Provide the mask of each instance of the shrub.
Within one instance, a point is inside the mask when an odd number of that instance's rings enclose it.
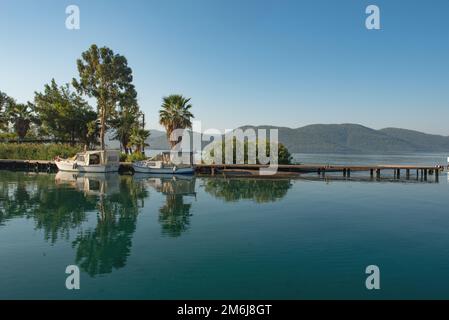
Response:
[[[126,153],[122,152],[120,154],[120,162],[125,162],[127,161],[127,157],[128,155]]]
[[[31,160],[53,160],[57,156],[64,157],[62,158],[70,157],[83,150],[83,146],[82,145],[56,144],[19,143],[0,143],[0,159],[8,159]]]
[[[145,160],[146,158],[146,156],[140,152],[135,152],[131,154],[129,154],[121,153],[120,157],[120,161],[123,162],[131,162]]]
[[[249,163],[248,162],[248,152],[249,146],[248,141],[241,142],[234,138],[232,142],[228,140],[224,142],[214,142],[213,144],[206,146],[204,157],[208,160],[212,160],[214,156],[214,144],[217,143],[221,145],[222,153],[222,163],[225,163],[226,159],[225,158],[226,148],[225,150],[226,143],[232,143],[233,158],[232,163],[237,163],[237,150],[243,150],[243,159],[245,164]],[[278,151],[278,164],[292,164],[292,156],[287,148],[281,143],[277,143]],[[256,144],[252,143],[251,146],[253,146],[256,153],[256,163],[259,163],[259,153],[257,141]],[[270,156],[270,148],[272,144],[268,141],[266,141],[266,156]]]

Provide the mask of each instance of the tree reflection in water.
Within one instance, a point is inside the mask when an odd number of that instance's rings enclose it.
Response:
[[[177,238],[190,228],[192,203],[186,203],[186,197],[195,196],[195,177],[166,177],[104,175],[86,174],[59,173],[55,176],[43,174],[29,174],[10,172],[2,172],[0,179],[0,226],[12,219],[21,218],[34,219],[36,229],[43,230],[45,240],[53,244],[59,239],[72,239],[72,245],[75,251],[75,263],[84,271],[93,276],[110,273],[114,270],[125,266],[132,247],[132,239],[136,228],[138,215],[149,195],[149,189],[165,195],[165,202],[159,209],[158,220],[164,235]],[[286,195],[291,185],[290,180],[223,178],[203,179],[204,190],[215,197],[229,201],[237,201],[243,199],[252,199],[259,203],[279,200]],[[88,214],[96,213],[95,227],[82,224],[88,220]],[[70,237],[70,232],[77,232],[74,236]]]
[[[29,174],[10,172],[2,172],[0,183],[0,225],[13,218],[26,218],[34,220],[36,229],[43,230],[45,239],[53,244],[60,238],[70,239],[70,232],[76,232],[75,239],[72,244],[76,252],[75,262],[83,270],[92,276],[99,274],[111,272],[113,268],[124,267],[132,245],[131,240],[136,227],[136,221],[139,210],[144,204],[144,199],[148,197],[148,192],[142,185],[134,182],[130,176],[91,174],[58,173],[56,177],[43,174]],[[81,224],[87,220],[87,214],[97,212],[96,225],[94,229],[80,230]]]
[[[132,242],[132,238],[136,228],[137,217],[140,209],[144,203],[144,199],[148,197],[148,193],[142,185],[134,183],[131,176],[117,176],[112,179],[111,185],[108,185],[108,180],[99,180],[98,187],[100,191],[98,198],[97,208],[98,210],[96,227],[92,230],[82,231],[73,242],[73,247],[76,248],[76,262],[84,271],[93,276],[112,272],[112,270],[124,267],[131,250]]]
[[[237,178],[213,178],[205,180],[204,190],[215,197],[222,199],[229,202],[233,202],[245,199],[249,199],[259,203],[273,202],[279,200],[285,196],[292,185],[291,180],[287,179],[259,179]]]
[[[39,180],[36,176],[32,178],[21,174],[19,175],[13,172],[4,171],[6,172],[2,172],[2,178],[0,181],[0,225],[4,225],[6,222],[15,218],[28,217],[31,215],[36,202],[34,201],[36,197],[34,194],[39,184]],[[34,189],[34,192],[28,192],[28,189]]]
[[[159,209],[160,214],[159,221],[162,227],[163,233],[173,237],[179,236],[188,229],[190,222],[190,215],[191,204],[185,204],[184,199],[182,195],[166,195],[166,204]]]
[[[27,174],[12,172],[2,172],[2,179],[0,179],[0,225],[11,219],[18,218],[34,219],[36,228],[43,230],[44,236],[46,240],[53,244],[60,238],[68,239],[70,231],[80,225],[86,218],[86,212],[95,210],[96,202],[94,198],[90,197],[86,197],[81,193],[71,188],[61,187],[55,188],[53,180],[48,175],[36,174]]]

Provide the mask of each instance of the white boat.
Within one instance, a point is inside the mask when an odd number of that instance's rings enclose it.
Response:
[[[133,162],[133,168],[136,173],[159,174],[172,175],[193,174],[195,169],[191,166],[178,166],[171,164],[166,164],[161,161],[144,160],[144,161]]]
[[[95,150],[93,151],[88,151],[79,153],[72,158],[64,159],[56,158],[55,163],[59,171],[78,172],[105,173],[108,172],[118,172],[120,164],[120,150]]]
[[[134,172],[139,173],[155,174],[170,175],[188,175],[194,173],[194,169],[192,165],[192,153],[186,153],[189,159],[183,159],[183,162],[186,162],[190,164],[184,164],[176,165],[172,163],[171,158],[171,152],[163,152],[163,153],[151,159],[140,161],[134,162],[133,165]]]

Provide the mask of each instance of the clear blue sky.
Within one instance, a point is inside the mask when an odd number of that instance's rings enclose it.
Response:
[[[395,126],[449,135],[449,0],[390,0],[386,1],[342,0],[314,1],[254,0],[184,0],[132,1],[92,0],[86,1],[44,0],[40,1],[0,0],[0,89],[20,101],[32,100],[35,90],[39,91],[54,77],[58,83],[69,82],[77,73],[75,60],[92,44],[105,45],[126,56],[132,69],[141,107],[146,112],[149,128],[159,128],[157,117],[162,95],[181,93],[192,98],[194,115],[207,127],[222,129],[248,124],[267,124],[294,127],[315,123],[358,123],[376,128]],[[65,7],[76,3],[81,9],[81,29],[73,32],[65,28]],[[374,3],[381,8],[381,31],[365,29],[365,7]]]

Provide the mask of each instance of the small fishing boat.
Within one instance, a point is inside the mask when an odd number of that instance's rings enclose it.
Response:
[[[66,159],[62,159],[58,157],[54,160],[56,165],[60,171],[77,172],[90,172],[95,173],[118,172],[120,164],[120,150],[94,150],[79,153],[73,157]]]
[[[166,164],[161,161],[144,160],[144,161],[133,162],[133,167],[134,171],[138,173],[159,174],[181,175],[184,174],[193,174],[195,169],[191,166],[187,166],[183,165],[178,166],[173,164]]]
[[[191,164],[192,162],[190,152],[189,155],[189,160],[185,161],[181,164],[177,165],[173,163],[170,158],[170,152],[165,152],[153,158],[141,161],[133,162],[133,166],[134,172],[139,173],[155,174],[172,175],[189,175],[194,173],[194,168]],[[184,164],[184,162],[190,162],[190,164]]]

